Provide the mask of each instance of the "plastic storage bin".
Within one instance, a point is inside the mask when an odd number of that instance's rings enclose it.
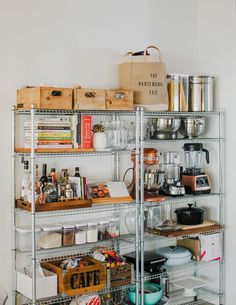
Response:
[[[104,240],[108,239],[107,235],[107,231],[109,227],[109,222],[111,222],[107,219],[103,219],[99,221],[98,226],[98,240]]]
[[[45,226],[41,228],[41,231],[39,241],[40,248],[45,249],[57,248],[62,246],[62,225],[54,224],[56,225]]]
[[[20,250],[29,251],[31,251],[32,247],[32,234],[31,227],[29,226],[23,226],[25,227],[17,228],[16,229],[16,248]],[[36,249],[39,250],[40,248],[39,244],[39,240],[40,228],[35,228],[36,245]]]
[[[65,246],[70,246],[74,245],[75,239],[75,225],[73,224],[64,224],[62,228],[63,229],[62,232],[62,245]]]
[[[85,244],[87,241],[87,223],[80,223],[75,225],[75,244],[78,245]]]
[[[89,221],[87,225],[87,242],[90,243],[97,242],[98,240],[98,221]]]
[[[119,218],[111,218],[108,229],[107,230],[107,238],[110,239],[117,238],[119,235],[120,231],[120,227]]]

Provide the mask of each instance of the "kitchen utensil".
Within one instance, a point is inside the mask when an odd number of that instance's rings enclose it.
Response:
[[[182,278],[171,281],[171,283],[180,288],[184,288],[184,296],[187,297],[193,297],[197,295],[195,289],[199,288],[207,284],[207,280],[206,282],[204,279],[193,276],[188,276],[183,278]]]
[[[164,247],[157,250],[156,249],[156,253],[163,256],[167,258],[167,260],[165,263],[166,266],[175,266],[183,264],[188,263],[191,259],[192,254],[191,253],[188,249],[181,247],[169,246],[171,247]]]
[[[168,84],[169,104],[169,111],[189,111],[189,75],[179,74],[169,74],[170,75],[167,75],[168,80]]]
[[[195,225],[202,224],[204,219],[204,209],[195,207],[193,207],[193,204],[188,204],[188,207],[180,208],[176,209],[175,212],[177,216],[177,220],[178,224],[189,225]]]
[[[213,92],[214,79],[216,79],[212,76],[191,76],[190,79],[190,111],[213,111],[213,103],[214,99]]]
[[[182,135],[187,138],[192,139],[190,138],[195,138],[203,134],[205,129],[205,118],[203,117],[186,117],[181,119],[181,125],[179,130]]]
[[[149,228],[154,228],[160,224],[162,219],[161,218],[161,210],[160,206],[156,206],[158,207],[150,207],[146,212],[146,227]]]
[[[163,291],[160,285],[153,283],[144,283],[144,305],[154,305],[158,302],[159,302],[162,296],[162,293]],[[136,304],[135,296],[136,290],[136,286],[132,286],[128,288],[128,297],[130,301],[134,304]],[[141,298],[139,293],[139,305],[141,300],[140,300]]]
[[[148,137],[154,139],[175,139],[177,136],[177,131],[179,130],[181,121],[179,118],[175,117],[163,117],[159,118],[154,118],[149,120],[147,134],[148,132]]]
[[[209,151],[203,148],[203,144],[199,143],[189,143],[184,145],[185,157],[185,163],[186,169],[183,173],[182,178],[182,182],[185,187],[186,193],[201,194],[209,194],[211,191],[211,189],[208,175],[202,171],[203,164],[203,153],[207,154],[206,155],[206,161],[209,165],[210,160],[209,157]]]

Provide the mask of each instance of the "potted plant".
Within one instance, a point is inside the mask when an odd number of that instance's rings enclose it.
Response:
[[[92,144],[94,149],[99,151],[104,150],[106,149],[107,141],[107,139],[105,133],[105,129],[104,125],[100,123],[101,124],[95,124],[92,128],[93,135],[92,138]]]

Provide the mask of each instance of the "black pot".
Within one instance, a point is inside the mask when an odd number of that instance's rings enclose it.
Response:
[[[188,204],[189,207],[176,209],[175,212],[177,216],[177,221],[179,224],[188,225],[195,225],[202,224],[204,219],[204,209],[200,208],[193,207],[193,204]]]

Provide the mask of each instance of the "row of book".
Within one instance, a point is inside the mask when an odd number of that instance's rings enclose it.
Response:
[[[74,116],[64,116],[42,117],[37,117],[35,124],[35,148],[56,149],[69,149],[73,148],[80,149],[92,149],[91,138],[92,120],[91,116],[78,114],[80,115]],[[24,148],[31,148],[31,125],[30,121],[24,121]]]

